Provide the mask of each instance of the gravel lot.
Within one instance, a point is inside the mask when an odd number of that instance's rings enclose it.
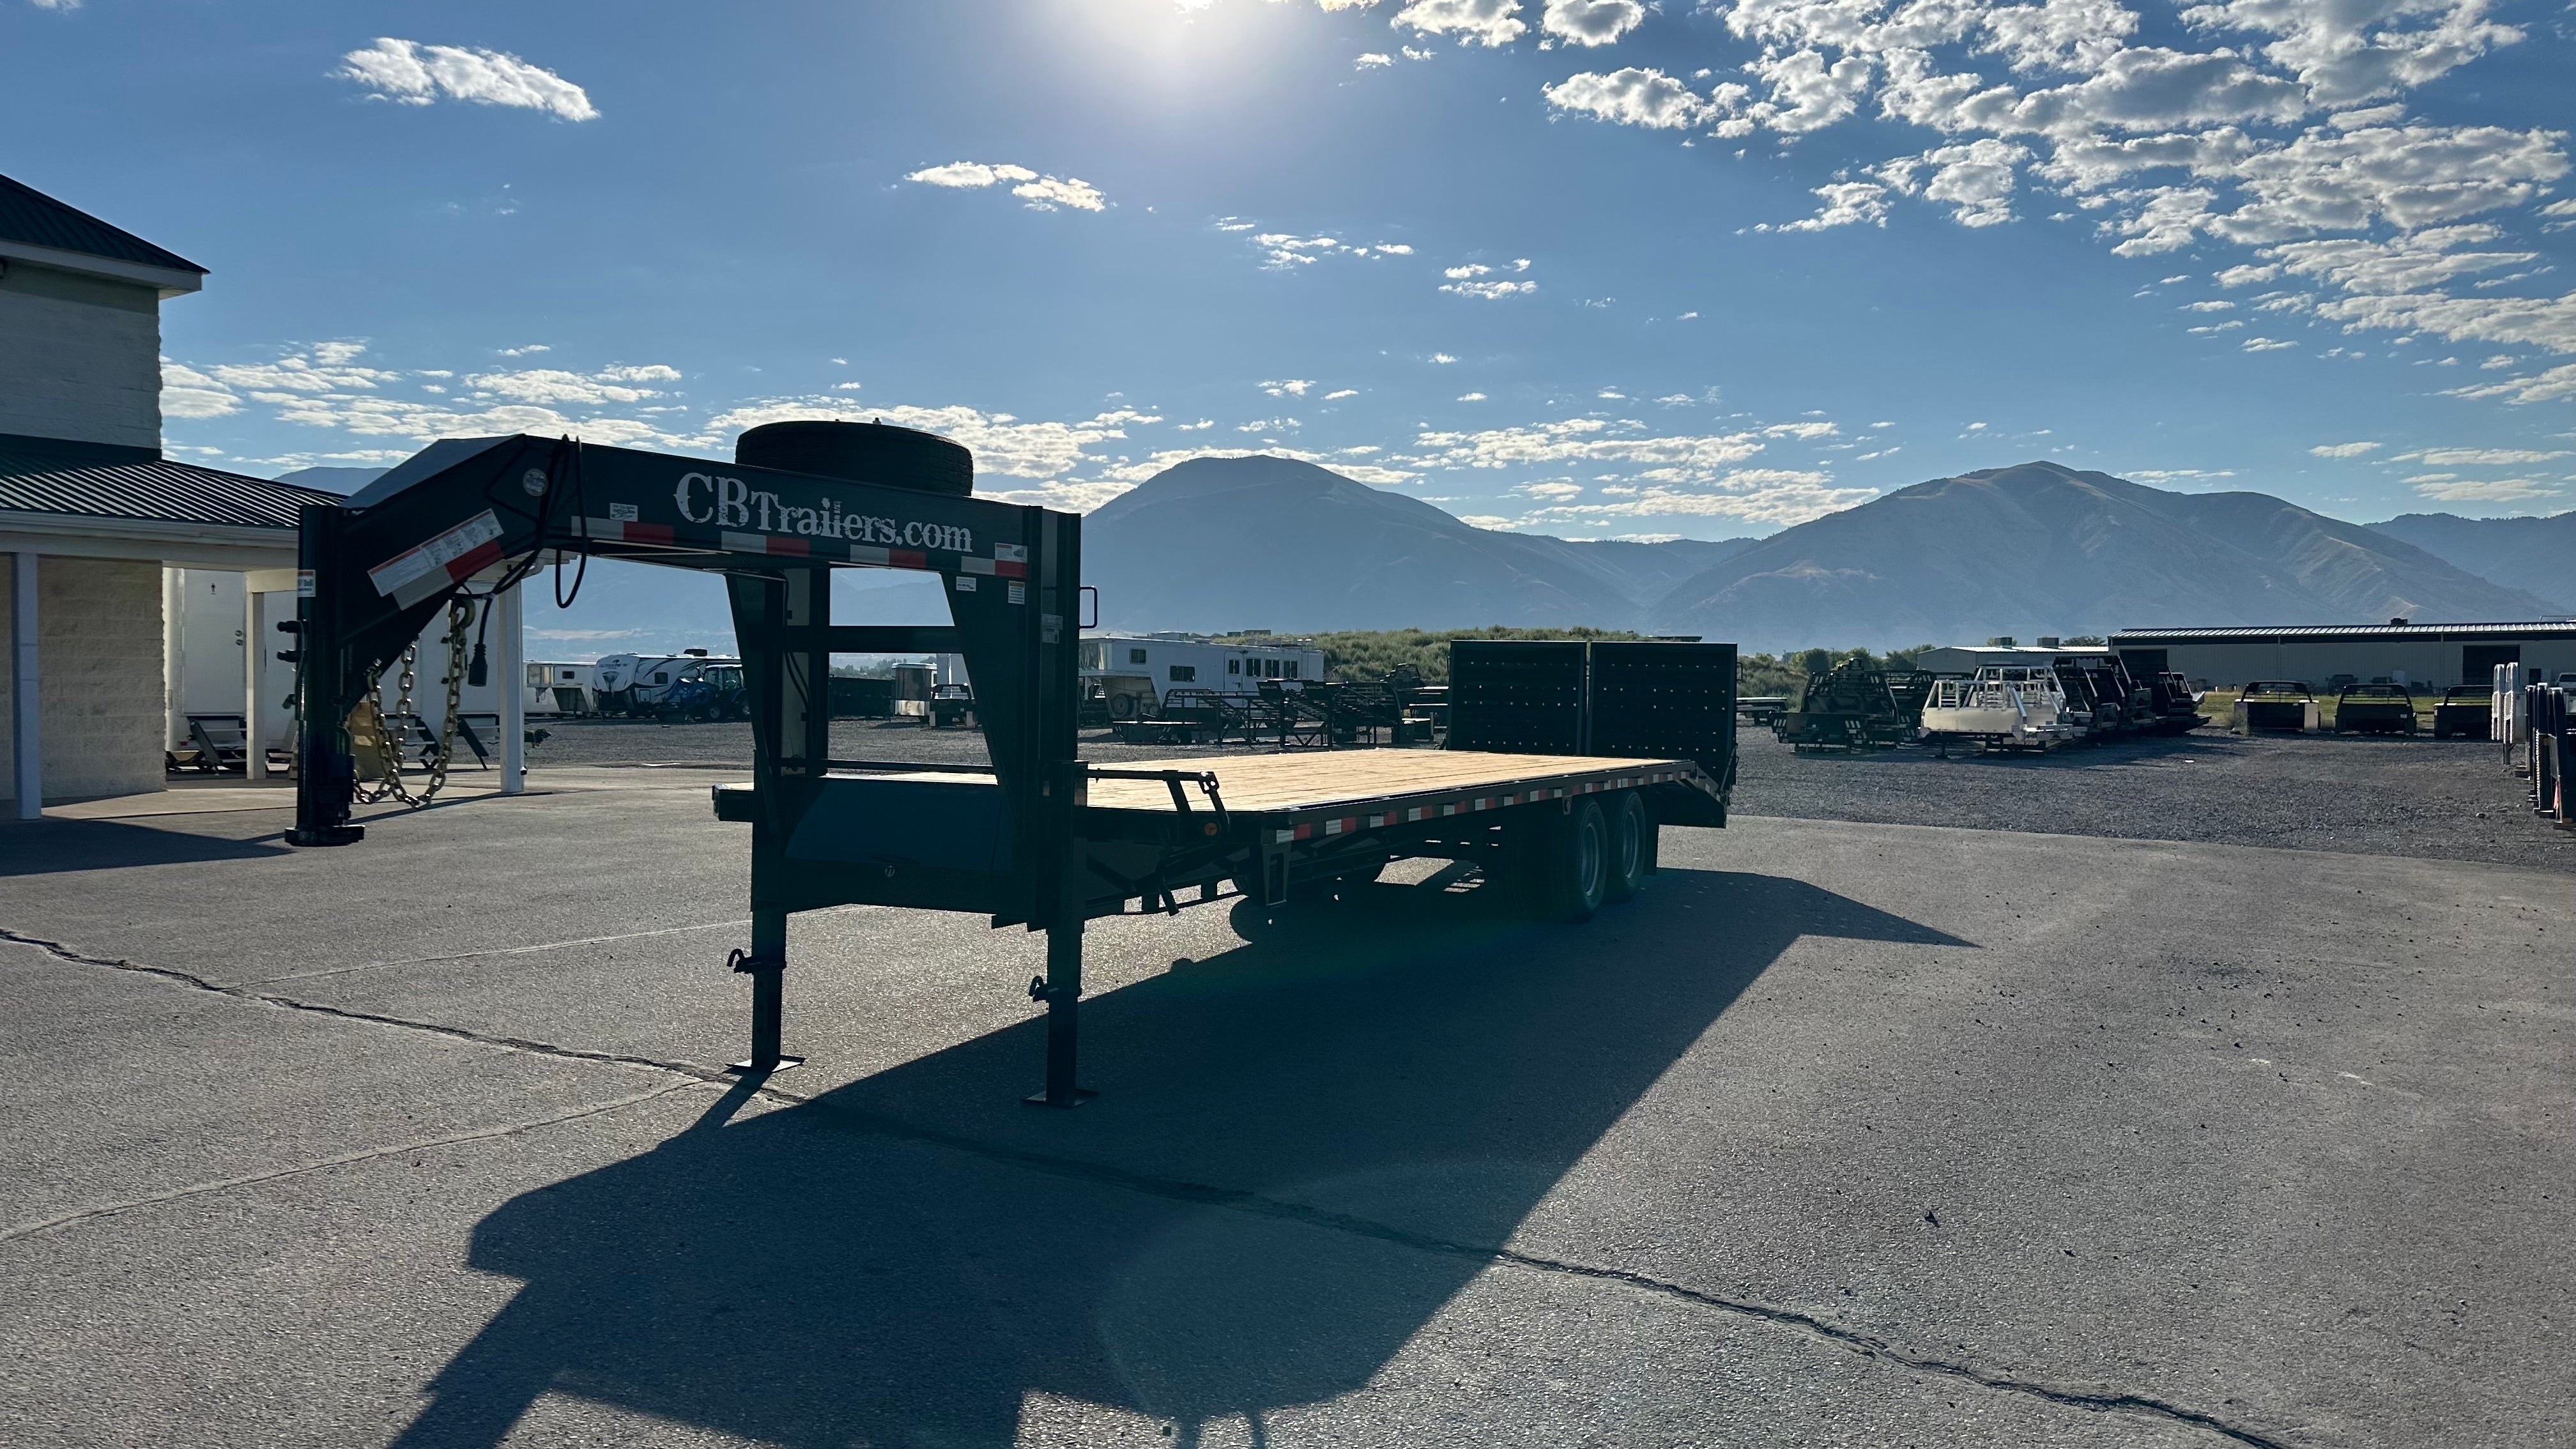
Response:
[[[2524,808],[2523,786],[2489,745],[2415,737],[2237,737],[2209,729],[2180,740],[2142,740],[2040,755],[1939,755],[1913,748],[1862,755],[1799,754],[1749,726],[1738,733],[1742,755],[1735,807],[1748,815],[2230,844],[2576,869],[2576,835],[2555,830]],[[748,725],[577,721],[554,725],[533,763],[591,765],[750,764]],[[834,725],[834,749],[846,757],[977,764],[987,759],[976,732],[842,720]],[[1112,761],[1235,753],[1233,749],[1121,745],[1100,731],[1083,739],[1085,758]]]
[[[2141,740],[2041,755],[1940,756],[1913,748],[1863,755],[1797,754],[1762,731],[1739,730],[1742,755],[1736,806],[1743,814],[2256,846],[2576,869],[2576,834],[2556,830],[2527,810],[2523,785],[2488,744],[2398,737],[2239,737],[2208,729],[2182,739]]]

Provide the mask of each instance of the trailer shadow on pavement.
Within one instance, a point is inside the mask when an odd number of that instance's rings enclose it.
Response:
[[[1490,1264],[1521,1223],[1729,1006],[1802,935],[1968,947],[1973,944],[1801,882],[1751,874],[1668,870],[1641,899],[1578,929],[1511,923],[1473,891],[1388,885],[1260,932],[1252,942],[1093,999],[1085,1006],[1086,1078],[1107,1095],[1073,1114],[1020,1107],[1042,1057],[1040,1020],[991,1033],[790,1107],[758,1111],[742,1086],[657,1150],[516,1198],[476,1226],[470,1266],[524,1281],[516,1299],[435,1377],[432,1402],[397,1442],[410,1447],[496,1445],[541,1393],[561,1392],[762,1441],[796,1445],[1011,1445],[1031,1396],[1053,1396],[1163,1419],[1186,1445],[1211,1421],[1243,1417],[1259,1443],[1265,1414],[1362,1390]]]
[[[245,841],[187,830],[116,821],[49,819],[0,825],[0,878],[282,856],[292,853],[276,833]]]

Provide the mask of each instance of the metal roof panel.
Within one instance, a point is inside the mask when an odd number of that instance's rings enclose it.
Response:
[[[145,450],[57,444],[47,440],[0,436],[0,510],[82,517],[132,519],[219,526],[296,529],[298,506],[309,501],[338,501],[335,494],[159,458]]]
[[[204,274],[207,269],[124,230],[0,174],[0,239],[148,266]]]
[[[2576,620],[2544,620],[2394,625],[2239,626],[2123,630],[2110,638],[2112,648],[2195,643],[2400,642],[2433,642],[2554,638],[2576,638]]]

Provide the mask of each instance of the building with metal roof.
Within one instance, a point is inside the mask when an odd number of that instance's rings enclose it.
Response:
[[[166,458],[161,450],[159,304],[200,290],[204,267],[11,179],[0,176],[0,549],[8,577],[0,618],[10,643],[10,668],[0,683],[0,738],[11,762],[0,791],[21,818],[38,815],[42,800],[162,789],[166,751],[182,727],[173,706],[188,653],[181,623],[192,590],[231,602],[215,628],[200,627],[209,661],[230,672],[230,708],[255,721],[268,686],[262,624],[285,614],[261,598],[293,590],[298,506],[327,494]]]
[[[2133,669],[2173,670],[2221,689],[2267,679],[2302,681],[2321,688],[2341,675],[2360,682],[2386,681],[2433,689],[2491,684],[2495,666],[2513,664],[2552,678],[2576,671],[2576,620],[2555,620],[2420,624],[2398,620],[2376,625],[2130,629],[2114,635],[2109,643]]]

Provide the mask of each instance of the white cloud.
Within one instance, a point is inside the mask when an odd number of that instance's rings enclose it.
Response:
[[[2357,441],[2336,444],[2312,446],[2308,451],[2315,456],[2332,459],[2349,459],[2363,456],[2381,448],[2384,444],[2374,441]]]
[[[563,120],[582,122],[599,116],[583,88],[552,72],[500,51],[420,44],[406,39],[379,38],[371,47],[346,53],[337,75],[369,87],[378,98],[425,107],[441,96],[469,102],[540,110]]]
[[[1819,51],[1807,49],[1786,54],[1768,55],[1746,65],[1743,69],[1769,83],[1770,99],[1745,108],[1750,121],[1787,133],[1811,132],[1843,120],[1856,110],[1876,71],[1871,59],[1851,55],[1829,62]]]
[[[1457,35],[1459,43],[1497,47],[1509,44],[1527,31],[1527,24],[1519,18],[1522,0],[1411,0],[1390,22],[1426,35]]]
[[[1370,248],[1349,246],[1333,236],[1304,237],[1291,233],[1260,233],[1252,239],[1263,254],[1266,267],[1277,270],[1287,270],[1314,262],[1318,257],[1341,253],[1367,253]]]
[[[2496,383],[2452,390],[2448,395],[2472,398],[2499,398],[2517,405],[2576,398],[2576,364],[2566,364],[2552,368],[2536,376],[2511,378]]]
[[[1346,389],[1334,390],[1324,396],[1324,400],[1329,401],[1344,399],[1358,395],[1358,389]]]
[[[296,394],[322,394],[350,390],[374,390],[380,384],[398,380],[400,373],[353,366],[318,366],[309,355],[290,355],[273,363],[214,365],[210,370],[216,380],[227,387],[253,392],[280,392]]]
[[[1608,525],[1639,518],[1674,517],[1723,517],[1787,525],[1808,521],[1876,497],[1876,489],[1835,487],[1830,473],[1815,470],[1739,469],[1718,474],[1699,487],[1651,481],[1615,503],[1557,505],[1536,510],[1521,521],[1526,525],[1570,523]]]
[[[1790,232],[1815,231],[1843,225],[1868,224],[1884,227],[1889,208],[1887,203],[1888,187],[1868,182],[1838,182],[1815,188],[1814,193],[1826,203],[1815,216],[1780,225],[1777,230]]]
[[[1364,69],[1394,66],[1395,61],[1391,55],[1380,53],[1363,53],[1355,59],[1355,68]]]
[[[2576,455],[2564,450],[2551,451],[2495,448],[2453,448],[2425,450],[2398,455],[2391,461],[2414,463],[2435,467],[2480,466],[2520,466],[2548,462]]]
[[[1103,211],[1107,203],[1103,192],[1078,178],[1061,178],[1041,174],[1026,167],[1008,163],[992,164],[960,161],[928,167],[906,174],[905,181],[953,189],[981,189],[1009,182],[1011,194],[1022,198],[1030,209],[1053,210],[1064,207],[1093,212]]]
[[[202,420],[231,415],[240,409],[240,398],[215,378],[184,365],[164,359],[161,364],[162,389],[160,396],[161,411],[166,418],[185,420]]]
[[[1491,300],[1533,293],[1539,288],[1535,280],[1497,280],[1493,281],[1460,281],[1444,283],[1437,290],[1463,296]]]
[[[545,344],[531,344],[523,346],[499,349],[498,355],[511,358],[540,354],[551,351],[551,347]]]
[[[1126,426],[1160,422],[1159,417],[1129,409],[1116,409],[1076,422],[1029,422],[1010,415],[963,406],[927,407],[901,405],[881,408],[871,404],[866,410],[868,417],[949,437],[973,450],[978,475],[992,473],[1043,480],[1059,478],[1085,462],[1084,449],[1105,441],[1124,438]],[[828,398],[792,398],[742,404],[707,421],[708,432],[723,437],[768,422],[810,418],[848,417],[847,403]]]
[[[2223,479],[2237,476],[2232,469],[2211,470],[2189,469],[2136,469],[2123,471],[2121,475],[2129,480],[2154,484]]]
[[[1458,361],[1458,357],[1442,352],[1436,352],[1431,355],[1430,361],[1436,365],[1452,364]]]
[[[2184,305],[2182,310],[2203,313],[2220,312],[2232,310],[2236,304],[2230,301],[2213,299],[2193,302]]]
[[[609,403],[632,403],[663,395],[659,390],[635,385],[643,381],[678,380],[680,373],[666,366],[655,365],[643,367],[618,366],[588,376],[560,369],[532,369],[469,375],[464,382],[481,392],[522,403],[602,405]]]
[[[1544,100],[1558,110],[1584,113],[1614,123],[1659,129],[1679,129],[1697,126],[1717,112],[1715,104],[1680,81],[1656,69],[1631,67],[1608,73],[1581,73],[1542,88]],[[1738,95],[1749,94],[1742,86],[1732,88]]]
[[[1881,165],[1877,173],[1892,189],[1907,195],[1921,194],[1930,200],[1953,204],[1953,219],[1972,228],[1999,224],[2012,219],[2011,202],[2019,165],[2032,154],[2023,146],[1985,137],[1967,144],[1938,147],[1918,157],[1897,158]],[[1927,168],[1932,174],[1918,186],[1914,174]]]
[[[1479,402],[1488,400],[1488,395],[1479,391],[1472,391],[1459,396],[1455,401],[1462,402]]]
[[[1265,380],[1258,384],[1259,390],[1272,397],[1302,396],[1314,385],[1311,380],[1295,379]]]
[[[2515,478],[2509,479],[2457,481],[2447,482],[2431,481],[2416,483],[2414,492],[2442,502],[2514,502],[2561,495],[2564,489],[2534,479]]]
[[[2294,341],[2261,337],[2246,338],[2241,345],[2243,351],[2256,353],[2296,348],[2299,344]]]
[[[1639,0],[1546,0],[1542,21],[1543,31],[1568,43],[1590,47],[1613,43],[1644,22],[1647,7]]]
[[[1017,185],[1012,188],[1013,194],[1024,199],[1032,209],[1051,210],[1061,206],[1092,212],[1102,211],[1106,205],[1105,196],[1100,190],[1076,178],[1043,177]]]
[[[2498,46],[2521,40],[2521,31],[2485,20],[2486,0],[2358,0],[2338,5],[2311,5],[2292,0],[2224,0],[2187,9],[2183,18],[2198,27],[2262,32],[2283,37],[2264,48],[2265,57],[2295,73],[2319,106],[2341,106],[2422,85]]]

